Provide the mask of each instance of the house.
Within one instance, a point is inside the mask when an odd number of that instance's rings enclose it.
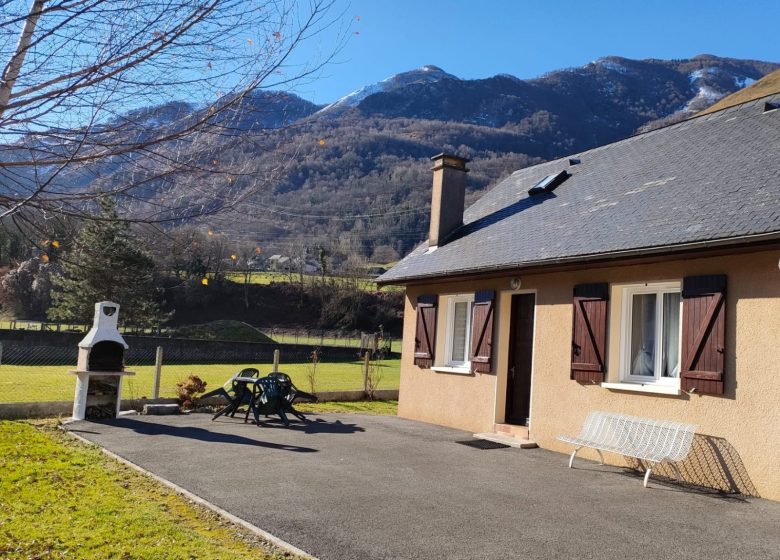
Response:
[[[291,261],[289,257],[278,254],[275,254],[268,258],[268,264],[269,270],[274,271],[287,271],[290,269]]]
[[[477,432],[508,432],[531,438],[543,448],[569,453],[573,448],[554,439],[561,434],[576,434],[589,411],[600,410],[695,423],[698,436],[682,474],[694,482],[780,500],[780,105],[777,94],[512,173],[464,212],[467,161],[447,154],[434,157],[430,238],[378,279],[379,283],[406,286],[399,416]],[[611,456],[610,462],[625,464],[623,457]]]

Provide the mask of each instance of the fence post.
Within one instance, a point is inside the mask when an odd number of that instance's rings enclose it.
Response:
[[[366,351],[364,355],[363,374],[364,392],[368,393],[368,377],[370,357],[369,351]]]
[[[280,356],[280,352],[279,348],[274,350],[273,359],[273,373],[278,373],[279,369]]]
[[[159,396],[162,363],[163,355],[163,349],[161,345],[156,348],[155,368],[154,381],[153,398],[158,400]]]

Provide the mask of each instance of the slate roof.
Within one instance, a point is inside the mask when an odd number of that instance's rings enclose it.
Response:
[[[448,242],[429,253],[426,241],[378,279],[379,283],[402,283],[418,279],[523,268],[674,250],[707,245],[780,237],[780,110],[764,112],[765,102],[780,103],[780,94],[776,94],[560,159],[519,170],[493,188],[464,212],[464,225],[449,238]],[[572,175],[551,193],[529,196],[527,191],[542,178],[565,169]],[[580,159],[580,165],[569,166],[569,157]]]

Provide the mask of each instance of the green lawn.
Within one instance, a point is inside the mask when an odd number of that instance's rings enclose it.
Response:
[[[271,329],[259,329],[276,342],[282,344],[295,344],[319,346],[353,347],[357,350],[360,341],[360,337],[349,338],[345,337],[319,336],[306,334],[317,332],[303,330],[296,334],[289,331],[278,331]],[[399,338],[391,338],[391,352],[401,353],[402,340]]]
[[[355,413],[377,415],[397,415],[397,409],[398,401],[394,400],[379,400],[375,401],[332,402],[314,403],[296,403],[294,408],[306,413]]]
[[[215,514],[191,503],[160,484],[103,455],[96,447],[85,445],[60,432],[52,422],[34,425],[22,422],[0,421],[0,523],[0,558],[11,560],[22,559],[151,559],[214,560],[243,559],[266,560],[292,557],[274,552],[254,535],[226,522]]]
[[[252,272],[249,282],[250,284],[267,285],[274,283],[291,283],[295,284],[299,283],[300,278],[298,273],[294,273],[266,271]],[[352,278],[328,276],[326,278],[330,281],[356,281],[359,288],[365,291],[375,291],[378,289],[376,284],[372,279],[366,278]],[[243,272],[225,272],[225,278],[233,283],[244,284],[245,278]],[[310,284],[321,280],[320,275],[311,275],[305,274],[303,277],[304,284]]]
[[[73,400],[75,377],[65,373],[74,366],[30,366],[0,365],[0,402],[49,401]],[[163,364],[160,388],[160,397],[175,397],[175,383],[191,374],[196,374],[207,382],[209,390],[219,387],[234,373],[246,367],[257,367],[262,373],[271,372],[271,364],[229,363],[214,364]],[[318,364],[316,391],[359,390],[363,388],[362,361],[344,361]],[[152,397],[154,366],[136,366],[129,365],[128,369],[136,372],[136,376],[126,377],[123,386],[123,399]],[[379,366],[382,373],[379,389],[397,389],[399,385],[400,359],[382,361]],[[307,377],[308,362],[280,363],[280,370],[290,375],[297,387],[309,392]]]

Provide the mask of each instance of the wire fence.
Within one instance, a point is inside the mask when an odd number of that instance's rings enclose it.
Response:
[[[367,333],[357,330],[340,330],[299,328],[253,327],[245,325],[250,328],[256,330],[259,335],[263,335],[271,342],[286,344],[341,347],[346,348],[365,348],[366,335],[381,339],[381,345],[389,352],[400,353],[401,340],[379,333]],[[87,333],[92,325],[85,323],[66,323],[25,320],[0,321],[0,329],[15,331],[73,333]],[[161,326],[143,327],[120,325],[119,330],[122,334],[137,336],[157,336],[173,338],[181,337],[176,327],[165,327]],[[188,338],[219,340],[218,334],[210,333],[206,336],[188,335]]]
[[[205,381],[209,390],[220,386],[233,374],[246,367],[255,367],[263,373],[272,371],[275,349],[280,349],[279,371],[289,374],[300,389],[313,392],[362,390],[364,386],[364,363],[359,347],[304,346],[304,336],[295,339],[299,346],[269,344],[239,343],[222,344],[209,341],[173,340],[159,344],[133,345],[124,354],[125,369],[136,374],[124,377],[122,393],[124,399],[133,399],[176,396],[176,384],[191,375],[196,375]],[[0,337],[0,403],[17,403],[73,400],[76,380],[68,371],[76,369],[78,349],[75,345],[50,345],[22,340],[4,340]],[[400,361],[397,357],[380,359],[380,351],[371,363],[372,372],[379,378],[378,389],[398,389]],[[159,391],[155,394],[156,377],[159,377]],[[314,387],[309,383],[313,373]]]

